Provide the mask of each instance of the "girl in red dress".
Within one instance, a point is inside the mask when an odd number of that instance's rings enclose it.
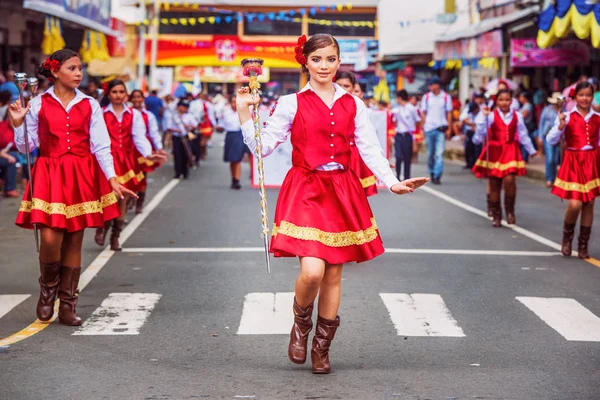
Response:
[[[40,156],[32,168],[33,198],[27,186],[16,220],[18,226],[31,229],[35,223],[40,229],[41,237],[39,253],[40,273],[40,294],[36,310],[37,317],[42,321],[50,321],[54,313],[54,305],[57,295],[60,300],[58,316],[60,323],[72,326],[81,325],[81,320],[76,313],[78,294],[77,290],[81,268],[81,250],[85,228],[103,226],[106,221],[119,216],[118,200],[136,194],[120,184],[117,179],[110,150],[110,141],[100,106],[97,101],[78,90],[82,77],[82,65],[78,54],[68,49],[63,49],[54,53],[43,63],[38,72],[55,83],[45,93],[31,100],[27,107],[22,107],[20,100],[9,106],[9,117],[14,128],[16,145],[22,153],[26,151],[25,135],[23,122],[26,118],[30,151],[39,147]]]
[[[559,143],[561,136],[565,136],[566,148],[563,160],[551,192],[561,198],[568,200],[568,206],[565,214],[562,245],[561,251],[564,256],[570,256],[572,252],[572,243],[576,222],[581,214],[580,235],[578,239],[578,257],[582,259],[589,259],[588,246],[594,214],[594,199],[600,195],[600,178],[598,157],[600,122],[600,114],[593,110],[591,106],[593,99],[593,87],[588,81],[578,83],[570,97],[575,99],[576,105],[570,112],[559,114],[553,127],[547,135],[547,141],[552,145]]]
[[[130,96],[130,100],[133,108],[139,111],[142,115],[146,131],[146,137],[151,145],[153,153],[157,153],[167,158],[167,153],[163,148],[162,138],[159,131],[158,122],[153,114],[144,108],[144,96],[141,90],[133,90]],[[157,168],[161,166],[161,163],[155,163],[143,157],[136,148],[135,152],[138,164],[142,167],[146,177]],[[141,184],[138,190],[138,198],[135,204],[135,212],[138,214],[142,212],[147,188],[147,179],[144,179]]]
[[[360,154],[354,142],[349,142],[352,150],[351,164],[350,168],[352,168],[360,179],[360,182],[367,196],[377,195],[377,179],[361,158]],[[354,88],[357,83],[355,76],[352,72],[346,71],[338,71],[336,76],[335,83],[337,84],[349,93],[353,93]]]
[[[526,175],[525,165],[521,154],[520,145],[523,144],[528,152],[533,158],[537,153],[529,136],[522,117],[518,112],[511,110],[512,94],[507,90],[501,90],[497,94],[496,107],[493,112],[486,106],[476,118],[476,132],[472,141],[477,144],[482,143],[485,137],[489,136],[488,142],[472,170],[478,178],[488,178],[490,189],[490,206],[492,213],[493,227],[500,227],[502,220],[502,210],[500,204],[501,191],[504,185],[505,197],[504,203],[508,224],[516,224],[516,219],[514,210],[516,195],[516,176]]]
[[[125,103],[127,99],[127,92],[124,82],[120,80],[113,80],[108,83],[107,94],[110,103],[103,111],[104,118],[111,140],[111,149],[118,181],[133,192],[139,191],[145,178],[144,171],[141,164],[137,162],[138,156],[137,150],[141,156],[151,162],[165,162],[167,158],[159,154],[152,154],[152,147],[146,137],[146,129],[142,115],[139,111],[128,107]],[[123,228],[126,212],[126,201],[120,201],[119,205],[121,212],[120,216],[112,222],[112,228],[110,242],[110,248],[114,251],[120,251],[119,237]],[[107,232],[111,222],[107,222],[104,228],[97,228],[95,240],[98,245],[103,246]]]
[[[290,337],[288,356],[293,363],[303,364],[306,360],[308,336],[312,326],[313,301],[319,294],[317,327],[311,351],[312,373],[325,374],[330,372],[329,348],[340,322],[337,314],[340,301],[342,269],[344,263],[367,261],[383,253],[383,245],[365,193],[351,165],[352,151],[351,142],[355,142],[362,158],[379,179],[395,194],[409,193],[427,182],[428,178],[416,178],[399,182],[389,167],[389,163],[382,151],[363,102],[334,83],[333,79],[340,65],[339,46],[335,38],[327,34],[315,34],[307,42],[305,36],[299,39],[296,58],[310,78],[309,83],[298,93],[281,97],[274,112],[261,132],[264,157],[270,155],[277,146],[290,138],[293,146],[292,166],[282,185],[277,203],[270,251],[277,257],[300,257],[300,273],[296,281],[293,310],[295,318]],[[252,104],[258,104],[259,99],[254,100],[245,86],[238,91],[237,106],[245,142],[254,153],[256,146],[253,124],[249,109]]]

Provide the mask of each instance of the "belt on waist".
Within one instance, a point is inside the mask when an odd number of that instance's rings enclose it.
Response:
[[[396,132],[397,135],[405,136],[406,135],[410,135],[411,133],[407,131],[408,132]]]

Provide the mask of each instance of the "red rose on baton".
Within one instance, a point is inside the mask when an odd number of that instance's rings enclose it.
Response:
[[[569,97],[573,99],[574,99],[576,95],[576,91],[575,88],[571,88],[569,93]]]

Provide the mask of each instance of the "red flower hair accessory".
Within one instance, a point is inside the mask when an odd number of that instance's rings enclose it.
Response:
[[[43,66],[44,69],[50,71],[55,71],[59,70],[61,65],[60,61],[56,60],[50,60],[50,58],[46,58],[46,59],[42,66]]]
[[[569,96],[572,99],[574,99],[576,95],[576,91],[574,87],[570,89]]]
[[[303,54],[303,47],[306,42],[307,42],[307,38],[306,35],[303,35],[298,38],[297,45],[295,48],[295,58],[298,63],[302,65],[304,65],[308,62],[306,58]]]

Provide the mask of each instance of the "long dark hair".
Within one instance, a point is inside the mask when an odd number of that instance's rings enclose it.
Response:
[[[592,91],[592,95],[594,92],[594,88],[592,84],[590,82],[586,81],[582,81],[577,84],[575,88],[575,95],[577,95],[581,90],[590,88],[589,89]]]
[[[65,48],[55,52],[49,57],[50,61],[59,61],[61,65],[68,60],[74,57],[80,57],[79,54],[72,50]],[[51,80],[54,80],[51,70],[45,68],[44,65],[45,62],[39,66],[37,71],[39,75],[41,75]]]
[[[302,48],[302,54],[308,59],[309,54],[314,52],[319,49],[332,45],[336,48],[337,56],[340,57],[340,47],[338,42],[332,35],[323,33],[318,33],[311,36],[307,41]],[[302,65],[302,70],[307,76],[309,72],[305,65]]]

